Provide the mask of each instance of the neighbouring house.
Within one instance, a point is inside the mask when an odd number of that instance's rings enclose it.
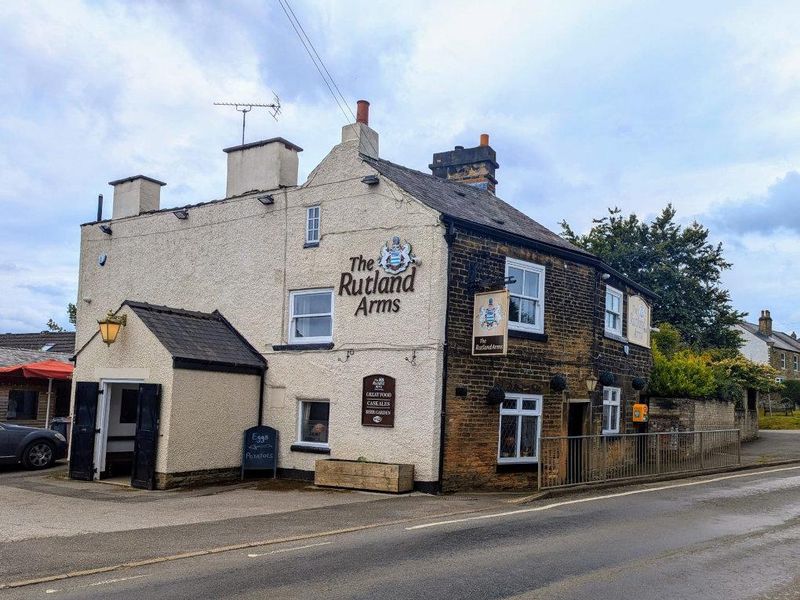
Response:
[[[129,470],[134,486],[163,488],[190,482],[239,476],[243,429],[262,422],[278,430],[278,475],[311,479],[318,459],[334,458],[413,465],[415,488],[429,490],[535,488],[539,441],[544,436],[595,434],[613,437],[634,430],[630,411],[651,368],[649,308],[654,294],[496,197],[496,155],[485,134],[477,147],[434,153],[430,175],[380,159],[378,134],[368,124],[368,103],[359,101],[357,122],[342,128],[342,139],[298,186],[299,147],[282,137],[226,148],[228,171],[225,198],[177,208],[160,208],[161,181],[140,175],[114,181],[113,218],[82,224],[73,403],[72,476],[89,480]],[[474,354],[475,300],[486,291],[509,301],[505,315],[492,306],[491,319],[508,323],[508,336],[487,355]],[[120,327],[115,342],[104,344],[97,321]]]
[[[735,327],[742,337],[743,343],[740,349],[742,355],[754,362],[771,366],[778,370],[780,380],[795,379],[800,381],[800,342],[794,332],[790,334],[773,329],[773,322],[769,310],[762,310],[757,324],[742,322]]]
[[[14,348],[65,354],[70,354],[74,352],[75,348],[75,332],[58,332],[44,331],[37,333],[12,333],[0,334],[0,348]]]
[[[69,374],[72,370],[71,354],[46,351],[0,347],[0,422],[39,427],[47,427],[53,418],[70,416],[70,379]]]

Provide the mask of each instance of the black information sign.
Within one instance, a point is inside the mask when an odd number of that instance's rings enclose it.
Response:
[[[276,429],[266,426],[257,426],[247,429],[244,433],[244,440],[242,456],[241,473],[243,479],[246,470],[272,470],[275,478],[277,469],[278,433]]]
[[[363,378],[362,397],[362,425],[377,427],[394,427],[395,411],[395,379],[387,375],[375,374]]]

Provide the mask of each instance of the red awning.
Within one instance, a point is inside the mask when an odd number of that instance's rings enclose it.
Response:
[[[71,378],[74,367],[66,363],[54,360],[46,360],[44,361],[27,363],[23,364],[4,367],[0,367],[0,375],[30,378],[37,378],[67,380]]]

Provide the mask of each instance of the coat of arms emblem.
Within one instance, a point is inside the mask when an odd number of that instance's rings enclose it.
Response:
[[[407,269],[409,265],[417,263],[417,258],[412,252],[411,244],[406,241],[401,245],[400,236],[394,236],[391,241],[386,243],[381,249],[379,263],[385,272],[392,274],[402,273]]]
[[[481,326],[487,329],[492,329],[499,326],[503,318],[501,307],[494,304],[493,298],[489,297],[488,299],[488,303],[480,308],[479,315],[479,322]]]

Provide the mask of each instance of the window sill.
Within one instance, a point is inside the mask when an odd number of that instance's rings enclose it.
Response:
[[[508,463],[497,463],[496,468],[496,473],[533,472],[538,471],[538,462],[524,462],[514,463],[510,462]]]
[[[604,337],[619,342],[627,344],[629,343],[629,340],[624,336],[608,331],[604,331]]]
[[[547,334],[520,330],[516,330],[509,328],[508,333],[509,337],[512,338],[530,340],[534,341],[547,342],[549,338]]]
[[[321,350],[330,350],[334,348],[334,343],[330,342],[326,343],[294,343],[278,345],[272,345],[272,350],[277,352],[280,351],[298,351]]]
[[[319,247],[319,243],[318,241],[316,242],[305,242],[303,246],[304,250],[306,248],[314,248]]]
[[[294,452],[301,452],[319,454],[330,454],[330,447],[315,446],[299,443],[295,443],[290,446],[290,450]]]

